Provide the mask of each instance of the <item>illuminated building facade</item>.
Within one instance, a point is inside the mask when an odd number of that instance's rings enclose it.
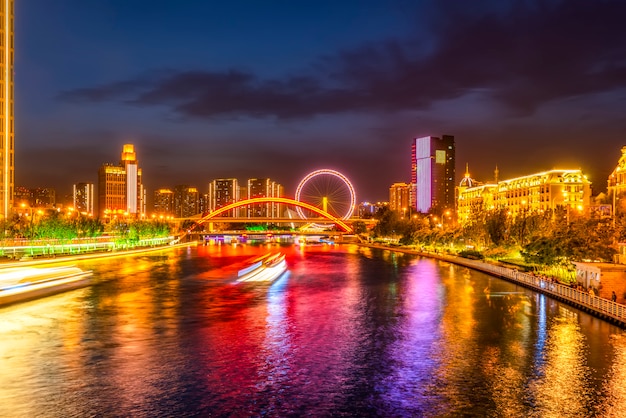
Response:
[[[392,210],[397,211],[405,215],[407,211],[410,207],[410,185],[405,183],[395,183],[390,186],[389,193],[389,208]]]
[[[174,212],[174,193],[171,189],[162,188],[160,189],[156,189],[154,193],[153,210],[156,215],[171,216]]]
[[[591,183],[579,168],[574,170],[553,170],[534,174],[526,176],[473,187],[458,187],[457,215],[460,223],[465,224],[471,219],[473,214],[483,211],[504,208],[514,217],[522,213],[533,211],[541,212],[549,210],[554,210],[558,207],[564,207],[568,212],[572,210],[581,213],[588,209],[591,201]]]
[[[249,199],[267,197],[283,197],[283,187],[277,183],[268,178],[254,179],[249,179],[247,183],[246,198]],[[274,203],[262,203],[260,204],[249,205],[246,209],[246,217],[253,218],[257,217],[274,218],[280,217],[281,209],[282,204]]]
[[[14,97],[14,0],[0,0],[0,24],[2,40],[0,47],[2,58],[0,62],[0,88],[2,92],[0,96],[0,162],[2,166],[0,173],[0,218],[5,219],[9,217],[14,205]]]
[[[78,183],[73,185],[73,205],[76,210],[81,213],[89,214],[94,215],[94,183]]]
[[[228,179],[215,179],[209,184],[208,203],[208,208],[210,212],[223,207],[240,200],[240,188],[237,179],[233,178]],[[237,209],[235,209],[229,214],[224,214],[221,216],[230,216],[235,217],[238,213]]]
[[[609,175],[607,183],[608,183],[608,191],[609,195],[618,197],[626,192],[626,145],[621,150],[621,155],[619,159],[616,167],[610,175]]]
[[[33,202],[32,191],[30,188],[22,187],[14,187],[14,198],[15,206],[18,207],[28,206],[32,206]]]
[[[174,211],[175,217],[182,218],[191,217],[200,213],[200,198],[198,189],[187,185],[180,185],[175,187],[174,192]]]
[[[411,205],[417,211],[423,213],[433,213],[442,214],[445,210],[455,210],[455,147],[454,136],[444,135],[440,138],[430,136],[413,139],[412,145],[411,182],[413,189],[411,195]]]
[[[387,202],[361,202],[357,208],[358,217],[361,218],[367,218],[365,219],[372,218],[381,208],[389,206],[389,203]]]
[[[100,169],[98,175],[98,197],[99,211],[102,217],[108,219],[119,216],[129,216],[136,217],[145,215],[146,206],[145,191],[142,182],[142,171],[138,166],[135,150],[133,144],[125,144],[122,151],[120,165],[104,164]]]
[[[56,205],[56,191],[52,188],[36,188],[16,187],[14,190],[14,198],[13,200],[17,209],[21,209],[25,207],[34,208],[54,208]]]
[[[53,188],[34,188],[32,190],[33,202],[32,206],[39,208],[52,208],[56,206],[56,190]]]

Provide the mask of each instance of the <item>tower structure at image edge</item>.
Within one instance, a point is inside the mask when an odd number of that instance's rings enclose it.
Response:
[[[416,211],[423,213],[433,213],[442,214],[445,210],[455,210],[455,149],[454,136],[444,135],[440,138],[431,136],[414,138],[412,142],[412,161],[411,168],[412,172],[411,179],[412,186],[411,205]]]
[[[129,216],[134,217],[145,215],[146,205],[145,191],[142,182],[142,171],[138,166],[134,145],[130,144],[124,144],[121,156],[121,160],[119,165],[105,164],[100,167],[98,178],[98,194],[99,214],[106,219],[111,219],[117,217]]]
[[[9,216],[13,208],[14,182],[14,85],[13,81],[14,75],[14,0],[0,0],[0,27],[2,39],[0,50],[2,57],[0,64],[0,88],[2,92],[0,99],[1,112],[0,117],[0,161],[2,165],[0,183],[1,190],[0,197],[0,217],[4,219]]]

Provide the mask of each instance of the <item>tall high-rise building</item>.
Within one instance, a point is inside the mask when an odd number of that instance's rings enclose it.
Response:
[[[190,217],[200,213],[199,204],[199,193],[197,188],[186,185],[177,185],[174,190],[174,209],[175,217],[182,218]]]
[[[282,186],[268,178],[262,178],[258,179],[249,179],[247,186],[247,199],[267,197],[281,197],[283,192]],[[280,217],[280,209],[281,205],[279,203],[267,202],[269,203],[264,203],[249,205],[246,214],[247,217],[260,217],[275,218]]]
[[[250,199],[266,197],[271,197],[272,193],[270,186],[271,182],[269,178],[249,179],[247,183],[247,198]],[[254,217],[270,217],[270,203],[259,203],[257,204],[249,205],[247,208],[247,217],[251,218]]]
[[[73,185],[73,205],[75,209],[79,212],[94,215],[94,183],[78,183]]]
[[[271,197],[284,197],[284,186],[279,183],[273,181],[270,183]],[[284,204],[278,203],[271,203],[271,218],[279,218],[284,216]]]
[[[208,201],[209,205],[209,211],[214,211],[218,209],[240,200],[240,188],[238,184],[238,180],[234,178],[228,179],[217,179],[212,181],[209,185]],[[222,216],[237,216],[239,212],[236,208],[229,214],[225,214]]]
[[[174,211],[174,193],[171,189],[162,188],[158,189],[154,192],[154,199],[153,206],[155,214],[159,215],[168,216],[173,215]]]
[[[14,0],[0,0],[0,28],[2,40],[0,47],[2,58],[0,62],[0,88],[2,92],[0,96],[0,162],[1,166],[0,173],[0,218],[7,218],[13,209],[14,189],[14,72]]]
[[[392,210],[397,211],[405,215],[410,208],[409,204],[410,202],[409,198],[410,196],[410,185],[405,183],[395,183],[390,186],[389,193],[389,208]]]
[[[444,135],[440,138],[430,136],[412,139],[412,182],[411,205],[417,211],[423,213],[433,213],[442,214],[445,210],[455,210],[455,149],[454,136]]]
[[[131,216],[135,217],[145,215],[146,205],[145,191],[142,182],[142,171],[138,166],[135,150],[133,144],[124,144],[119,165],[105,164],[100,168],[98,178],[98,194],[99,214],[105,218],[110,218],[118,215]]]

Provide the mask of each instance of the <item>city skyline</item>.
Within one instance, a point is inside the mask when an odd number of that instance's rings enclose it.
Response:
[[[487,182],[497,165],[503,179],[556,168],[581,168],[591,179],[595,191],[605,190],[607,178],[620,156],[626,125],[622,112],[626,95],[625,46],[622,20],[626,15],[626,4],[617,1],[473,2],[471,11],[450,2],[324,2],[288,4],[215,3],[192,2],[185,5],[106,1],[88,5],[76,0],[49,2],[37,0],[15,5],[16,186],[55,188],[60,197],[75,183],[96,181],[98,167],[114,160],[121,145],[132,142],[138,150],[148,192],[164,186],[191,184],[203,191],[214,178],[272,178],[284,184],[287,196],[308,172],[321,168],[337,169],[351,179],[358,192],[358,200],[386,200],[390,184],[410,181],[410,142],[415,137],[448,134],[456,137],[458,178],[467,162],[473,178]]]

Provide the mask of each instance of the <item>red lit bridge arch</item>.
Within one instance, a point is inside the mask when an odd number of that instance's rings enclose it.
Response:
[[[206,215],[199,220],[196,225],[200,225],[215,218],[220,215],[233,209],[244,206],[260,203],[280,203],[300,207],[309,210],[334,223],[342,230],[347,233],[352,233],[352,228],[346,224],[343,220],[332,215],[312,205],[289,198],[279,197],[262,197],[250,199],[241,200],[220,208]],[[220,220],[227,222],[227,218],[220,218]],[[254,222],[254,217],[249,219]]]

